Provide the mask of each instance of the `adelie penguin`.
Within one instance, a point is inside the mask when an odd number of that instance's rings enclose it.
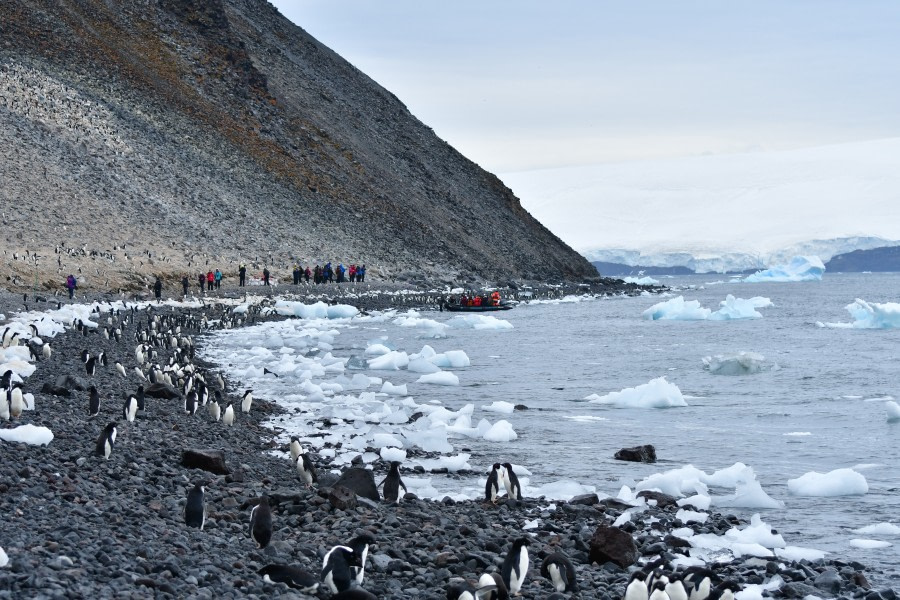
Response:
[[[309,453],[301,453],[296,459],[295,464],[298,474],[308,488],[312,488],[313,484],[318,482],[317,475],[315,467],[311,460]]]
[[[354,552],[351,548],[344,546],[335,546],[324,556],[321,578],[322,582],[334,593],[342,592],[350,589],[353,579],[351,571],[351,566],[357,566]]]
[[[265,548],[271,540],[273,527],[271,510],[268,501],[268,497],[264,495],[260,499],[258,504],[252,509],[250,519],[250,536],[256,543],[258,549]]]
[[[98,438],[95,447],[95,454],[98,456],[102,456],[106,459],[108,459],[112,451],[117,435],[117,422],[109,422],[106,426]]]
[[[397,503],[401,497],[399,493],[401,486],[405,495],[407,492],[407,488],[403,483],[400,474],[399,468],[401,463],[398,461],[392,461],[390,464],[390,469],[386,477],[379,485],[380,488],[383,484],[383,497],[386,502],[393,503]]]
[[[123,408],[123,417],[126,421],[130,423],[134,421],[138,409],[138,405],[137,398],[133,395],[129,395],[125,401]]]
[[[650,593],[649,600],[670,600],[668,595],[666,592],[666,581],[658,579],[653,583]]]
[[[496,504],[498,495],[499,493],[501,465],[498,463],[494,463],[488,476],[485,488],[485,501]]]
[[[210,402],[208,406],[208,411],[210,416],[215,422],[219,421],[221,414],[221,410],[220,405],[217,399]]]
[[[509,593],[503,580],[502,576],[498,573],[483,573],[478,581],[478,585],[476,589],[476,598],[486,600],[509,600]]]
[[[188,392],[185,401],[185,410],[189,415],[193,415],[196,413],[198,406],[198,401],[197,394],[194,390],[190,390],[192,391]]]
[[[18,419],[21,415],[25,408],[25,403],[21,383],[17,383],[8,391],[9,405],[9,410],[10,414],[13,419]]]
[[[296,464],[297,458],[301,455],[302,451],[302,446],[297,436],[291,436],[290,449],[291,462]]]
[[[354,559],[358,566],[351,566],[351,573],[357,585],[362,585],[364,579],[366,563],[370,547],[375,544],[375,540],[373,536],[367,533],[363,533],[352,540],[348,543],[348,547],[352,549],[354,553]]]
[[[741,591],[741,587],[735,582],[726,580],[720,584],[710,593],[709,598],[711,600],[734,600],[736,592]]]
[[[510,594],[514,596],[519,595],[522,586],[527,575],[529,564],[529,558],[527,548],[531,541],[526,537],[515,539],[503,563],[501,570],[501,575],[506,586]]]
[[[647,575],[645,572],[638,570],[633,573],[626,587],[623,600],[648,600],[649,596],[649,590],[646,583]]]
[[[284,583],[290,587],[305,593],[314,593],[319,588],[319,579],[314,575],[297,566],[289,565],[281,565],[273,564],[261,568],[258,572],[263,578],[266,583]]]
[[[689,600],[705,600],[710,596],[713,582],[718,582],[719,578],[714,572],[704,567],[694,566],[686,569],[682,574],[682,581],[689,595]]]
[[[235,416],[234,412],[233,403],[229,402],[226,408],[222,419],[223,423],[227,426],[232,426],[234,422]]]
[[[549,580],[554,587],[559,592],[577,593],[578,589],[574,567],[568,558],[562,552],[556,552],[549,555],[543,560],[540,571],[542,576]]]
[[[125,368],[119,361],[115,361],[115,367],[117,372],[123,379],[126,378],[126,372]]]
[[[517,500],[522,500],[521,488],[519,481],[513,470],[511,463],[504,463],[503,465],[505,472],[504,482],[508,495],[508,497]]]
[[[202,531],[205,525],[207,515],[207,511],[205,501],[205,490],[201,483],[196,483],[192,489],[188,492],[186,503],[183,511],[183,515],[186,525],[198,528]]]
[[[241,409],[243,413],[249,413],[251,408],[253,398],[252,395],[252,389],[247,389],[244,394],[241,403]]]
[[[145,397],[145,391],[143,385],[139,385],[136,395],[138,406],[138,411],[143,412],[146,410]]]
[[[97,358],[92,356],[86,360],[85,366],[86,372],[88,376],[94,376],[96,370]]]

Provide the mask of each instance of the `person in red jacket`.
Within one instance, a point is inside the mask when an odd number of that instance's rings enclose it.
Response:
[[[215,278],[214,274],[212,270],[208,271],[208,272],[206,276],[207,284],[207,289],[212,292],[215,282]]]

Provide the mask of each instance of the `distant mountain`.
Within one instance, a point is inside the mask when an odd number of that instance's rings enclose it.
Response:
[[[78,272],[83,282],[98,287],[141,286],[156,272],[172,277],[218,267],[232,275],[243,260],[257,273],[265,265],[284,277],[294,262],[337,261],[367,263],[370,278],[420,279],[425,275],[452,281],[511,278],[576,279],[597,276],[592,266],[532,217],[499,179],[465,158],[411,114],[399,99],[285,18],[265,0],[156,0],[145,2],[3,0],[0,23],[0,203],[3,227],[0,237],[0,286],[59,285],[67,272]]]

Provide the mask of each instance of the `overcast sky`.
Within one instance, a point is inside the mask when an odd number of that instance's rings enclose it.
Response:
[[[900,2],[893,0],[769,0],[609,2],[605,1],[457,0],[450,2],[419,0],[275,0],[281,12],[395,94],[424,122],[461,152],[494,173],[636,159],[780,149],[900,136]]]

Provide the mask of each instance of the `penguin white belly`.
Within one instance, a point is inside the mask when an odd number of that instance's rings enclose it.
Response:
[[[527,551],[523,548],[519,553],[518,566],[518,573],[514,570],[511,574],[510,579],[510,586],[509,593],[512,595],[518,595],[526,577],[529,565],[529,559]]]

